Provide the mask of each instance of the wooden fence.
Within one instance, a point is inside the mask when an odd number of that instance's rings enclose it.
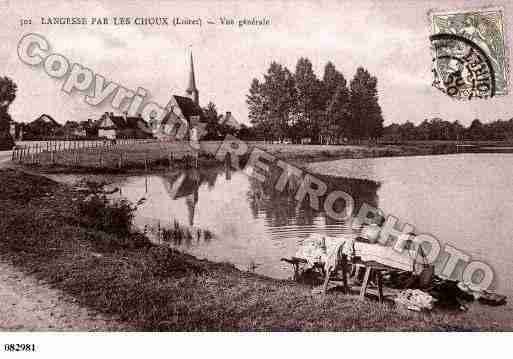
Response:
[[[175,160],[190,156],[194,166],[197,165],[197,153],[185,142],[164,142],[154,139],[117,139],[113,141],[53,141],[19,144],[12,151],[12,161],[20,164],[43,165],[53,165],[120,168],[130,165],[137,165],[149,170],[149,165],[158,161],[170,164]],[[217,148],[214,143],[205,144],[205,149],[201,151],[208,153]]]

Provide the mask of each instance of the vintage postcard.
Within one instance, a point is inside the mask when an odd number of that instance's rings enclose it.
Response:
[[[382,332],[513,331],[513,181],[513,100],[509,73],[513,33],[513,5],[507,1],[398,0],[248,1],[108,1],[1,1],[0,116],[0,347],[1,353],[57,351],[58,345],[38,341],[40,332],[123,332],[114,346],[101,348],[91,342],[61,341],[62,346],[80,345],[84,352],[148,355],[142,341],[166,337],[166,343],[177,343],[177,332]],[[287,356],[333,355],[334,345],[299,341],[286,346],[274,335]],[[235,350],[230,343],[197,344],[197,337],[185,335],[189,348]],[[463,335],[461,345],[450,345],[461,357],[480,353]],[[367,346],[365,337],[357,335],[353,350],[380,350],[381,345]],[[239,343],[239,356],[271,346]],[[21,341],[2,334],[37,332]],[[157,344],[151,348],[164,353],[170,348]],[[153,332],[148,336],[128,333]]]

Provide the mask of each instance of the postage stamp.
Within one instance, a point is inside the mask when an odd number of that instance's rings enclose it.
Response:
[[[433,60],[433,86],[450,96],[457,99],[487,98],[499,95],[506,95],[508,91],[508,63],[503,16],[501,8],[487,8],[478,10],[451,11],[439,12],[431,11],[429,15],[431,30],[431,37]]]

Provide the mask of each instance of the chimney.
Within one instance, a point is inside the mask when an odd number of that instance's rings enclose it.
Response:
[[[227,123],[230,119],[231,117],[231,113],[230,111],[226,111],[225,117],[224,118],[223,123]]]

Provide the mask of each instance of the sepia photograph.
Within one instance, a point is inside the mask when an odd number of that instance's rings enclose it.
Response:
[[[266,346],[262,332],[279,345],[279,331],[289,345],[280,356],[304,357],[334,355],[347,344],[361,357],[369,349],[380,355],[389,332],[399,333],[397,346],[416,337],[422,347],[438,346],[454,332],[463,334],[451,348],[468,358],[478,348],[476,332],[494,332],[497,337],[513,330],[513,103],[510,64],[513,33],[513,5],[508,1],[399,0],[243,1],[172,1],[0,0],[1,19],[0,44],[0,352],[31,352],[36,356],[57,350],[59,335],[70,335],[66,345],[101,350],[91,343],[110,337],[129,354],[134,343],[171,343],[190,340],[188,347],[221,347],[236,334],[251,333],[233,348],[238,358],[251,347],[257,352]],[[297,349],[308,342],[312,353]],[[81,341],[81,333],[98,333]]]

